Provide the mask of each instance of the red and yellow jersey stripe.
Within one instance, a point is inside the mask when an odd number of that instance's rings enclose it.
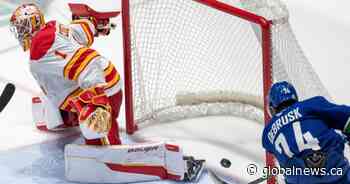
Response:
[[[80,95],[84,90],[81,88],[77,88],[68,95],[67,96],[64,100],[60,106],[61,111],[62,110],[75,112],[75,108],[74,110],[69,103],[69,100],[72,98],[74,98]]]
[[[68,62],[64,68],[64,77],[70,80],[77,80],[80,74],[93,59],[99,56],[99,54],[95,50],[84,47],[79,49],[78,49]]]
[[[79,20],[75,20],[71,23],[73,24],[77,24],[80,25],[82,29],[86,36],[87,41],[87,45],[85,46],[89,47],[93,44],[94,40],[94,34],[89,25],[89,20],[81,19]]]
[[[120,75],[117,71],[113,64],[110,61],[108,65],[104,70],[104,73],[106,84],[104,87],[105,90],[109,89],[117,85],[120,80]],[[69,103],[70,99],[78,96],[85,90],[81,88],[77,88],[68,95],[66,97],[60,106],[60,109],[67,111],[75,112],[75,111],[71,106]],[[67,65],[65,71],[65,76],[69,76],[70,71],[73,70],[73,67]],[[86,52],[87,50],[82,48],[82,51],[79,52],[78,50],[76,53],[76,55]]]
[[[105,89],[109,89],[116,85],[120,80],[120,75],[117,71],[114,66],[110,61],[108,67],[106,67],[104,71],[105,77],[105,78],[107,85],[105,88]]]

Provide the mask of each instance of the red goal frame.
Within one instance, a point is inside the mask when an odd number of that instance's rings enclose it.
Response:
[[[267,97],[269,90],[272,85],[272,46],[271,29],[272,21],[268,20],[263,17],[239,8],[220,2],[216,0],[192,0],[197,2],[226,13],[234,16],[239,17],[250,22],[260,25],[262,37],[262,56],[263,84],[264,106],[264,116],[265,124],[269,122],[270,118],[268,111],[268,102]],[[125,98],[125,108],[126,126],[126,130],[128,134],[133,134],[138,128],[134,121],[133,103],[132,68],[131,42],[130,27],[129,4],[129,0],[122,0],[122,22],[123,28],[124,66]],[[266,153],[266,166],[271,167],[275,167],[274,158],[270,153]],[[267,184],[275,184],[276,182],[275,176],[268,180]]]

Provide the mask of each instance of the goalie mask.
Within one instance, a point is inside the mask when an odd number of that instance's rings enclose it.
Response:
[[[10,20],[10,28],[11,32],[15,35],[16,38],[20,43],[24,50],[25,51],[27,51],[30,47],[31,39],[34,34],[45,24],[44,17],[42,13],[39,8],[34,4],[24,4],[20,6],[13,12],[13,13]]]

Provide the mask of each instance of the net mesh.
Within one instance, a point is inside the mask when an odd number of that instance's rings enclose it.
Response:
[[[219,114],[233,114],[263,122],[263,114],[260,106],[250,104],[239,100],[241,96],[252,96],[261,105],[263,101],[262,57],[261,38],[261,31],[259,26],[223,12],[194,1],[184,0],[132,0],[130,4],[130,23],[134,107],[134,117],[137,123],[151,120],[164,121],[214,114],[212,109],[223,109],[214,111]],[[274,81],[286,80],[292,82],[299,92],[301,99],[316,95],[328,96],[327,92],[301,50],[297,42],[288,22],[288,12],[283,4],[275,0],[226,0],[227,3],[250,11],[273,21],[272,32],[272,67]],[[187,94],[192,97],[196,94],[203,97],[200,103],[192,104],[178,103],[178,98]],[[225,101],[219,98],[223,93],[235,96],[230,100]],[[207,98],[218,98],[218,103],[211,100],[208,104],[204,94],[214,94],[215,97],[206,95]],[[242,104],[249,104],[246,108],[242,109]],[[245,113],[249,111],[252,115]]]
[[[238,116],[260,122],[264,122],[263,103],[263,85],[262,62],[263,58],[261,33],[260,26],[197,2],[189,0],[130,0],[130,27],[131,41],[133,102],[134,118],[136,123],[145,122],[179,120],[177,119],[221,114]],[[296,88],[301,100],[317,95],[324,96],[329,99],[328,93],[302,51],[288,21],[289,14],[286,7],[278,0],[221,0],[226,3],[249,11],[272,21],[271,32],[272,47],[270,48],[272,59],[272,78],[273,82],[284,80],[291,82]],[[283,183],[283,177],[278,177],[278,183]]]
[[[177,1],[169,0],[132,0],[130,16],[131,22],[131,39],[133,63],[132,69],[135,119],[139,122],[146,120],[161,120],[159,113],[164,117],[176,119],[174,116],[187,117],[186,112],[191,116],[199,115],[192,112],[203,112],[206,116],[205,104],[189,107],[185,105],[177,106],[177,95],[190,93],[196,94],[219,91],[234,91],[255,96],[262,96],[262,67],[261,63],[262,57],[260,44],[249,22],[240,19],[193,1],[181,0]]]
[[[273,64],[272,69],[274,82],[284,80],[291,82],[296,88],[300,97],[302,100],[316,95],[320,95],[330,99],[329,93],[324,86],[315,72],[312,66],[308,61],[303,52],[293,32],[288,20],[289,16],[289,13],[286,6],[280,0],[240,0],[241,6],[245,9],[256,14],[264,17],[269,20],[272,20],[271,37],[272,35],[272,60]],[[235,0],[230,0],[230,4],[238,4]]]

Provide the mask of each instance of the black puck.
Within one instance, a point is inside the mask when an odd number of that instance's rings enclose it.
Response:
[[[221,166],[223,166],[224,168],[228,168],[232,165],[231,164],[230,160],[229,160],[225,158],[223,158],[220,162]]]

